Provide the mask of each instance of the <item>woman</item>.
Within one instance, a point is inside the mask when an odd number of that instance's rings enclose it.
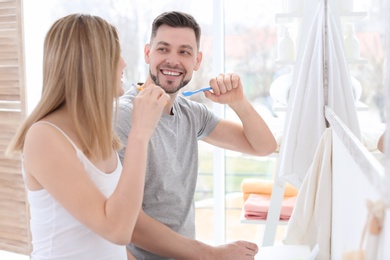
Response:
[[[41,100],[31,114],[22,124],[8,149],[8,153],[18,151],[22,152],[23,164],[22,168],[30,206],[32,242],[33,247],[32,259],[126,259],[125,245],[129,243],[142,202],[146,161],[147,145],[169,97],[162,89],[154,85],[144,89],[136,98],[132,115],[133,128],[129,134],[123,169],[117,154],[120,144],[114,133],[112,124],[116,112],[115,101],[123,92],[121,80],[123,70],[126,65],[120,54],[120,45],[116,29],[100,17],[84,14],[72,14],[60,19],[53,24],[46,36],[44,46],[43,77],[43,90]]]

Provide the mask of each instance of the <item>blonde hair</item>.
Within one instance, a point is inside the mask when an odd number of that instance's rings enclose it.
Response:
[[[66,103],[83,151],[89,158],[92,154],[98,158],[105,158],[111,154],[112,148],[119,149],[119,140],[114,133],[112,125],[114,113],[114,102],[117,97],[117,87],[119,83],[117,77],[117,68],[120,57],[120,44],[116,28],[100,17],[84,14],[71,14],[56,21],[47,33],[44,44],[43,73],[43,82],[42,97],[33,112],[22,124],[7,149],[7,154],[17,151],[22,152],[26,134],[30,126]]]

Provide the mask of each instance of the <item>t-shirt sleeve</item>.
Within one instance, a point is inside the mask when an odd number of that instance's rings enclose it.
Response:
[[[125,97],[119,99],[117,116],[115,126],[115,131],[117,135],[121,142],[122,146],[118,153],[119,153],[119,157],[123,165],[123,160],[126,148],[129,133],[131,128],[132,114],[132,104],[130,100]]]
[[[199,103],[193,103],[193,105],[197,107],[197,109],[193,111],[197,111],[198,115],[196,118],[198,118],[198,124],[199,128],[198,133],[198,140],[200,140],[209,135],[214,129],[219,122],[221,118],[216,115],[208,108],[203,104]]]

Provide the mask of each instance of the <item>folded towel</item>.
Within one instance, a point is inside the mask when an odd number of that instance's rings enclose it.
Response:
[[[252,194],[260,195],[271,196],[271,194],[264,194],[260,192],[258,193],[242,193],[243,198],[244,202],[248,199],[248,197]],[[296,197],[294,196],[286,196],[285,194],[284,198],[285,198]]]
[[[244,217],[247,219],[266,220],[270,204],[270,196],[268,195],[250,194],[250,195],[244,204]],[[280,216],[280,220],[288,220],[291,216],[296,199],[296,196],[292,197],[288,197],[283,200],[282,205]]]
[[[245,202],[251,194],[263,195],[265,194],[257,193],[243,193],[243,197],[244,201]],[[266,195],[269,196],[271,195]]]
[[[242,193],[244,194],[244,202],[248,198],[249,194],[270,195],[272,194],[272,190],[274,182],[273,180],[267,180],[252,178],[247,178],[242,181],[241,186]],[[284,197],[290,197],[297,196],[298,192],[298,191],[295,187],[288,183],[286,183]]]

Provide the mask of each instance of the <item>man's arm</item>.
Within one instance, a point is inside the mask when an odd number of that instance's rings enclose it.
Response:
[[[213,89],[213,93],[209,92],[205,92],[206,97],[217,103],[229,105],[241,120],[241,124],[223,119],[217,125],[213,131],[204,140],[204,141],[222,148],[260,156],[268,155],[276,150],[277,146],[275,139],[267,124],[260,115],[254,108],[244,95],[243,90],[239,76],[235,74],[222,74],[210,80],[210,85]]]
[[[133,233],[132,241],[135,245],[155,254],[176,259],[227,259],[225,260],[253,259],[258,250],[257,244],[243,241],[238,241],[225,245],[214,247],[203,243],[199,241],[187,238],[175,232],[168,227],[147,215],[141,210]]]

